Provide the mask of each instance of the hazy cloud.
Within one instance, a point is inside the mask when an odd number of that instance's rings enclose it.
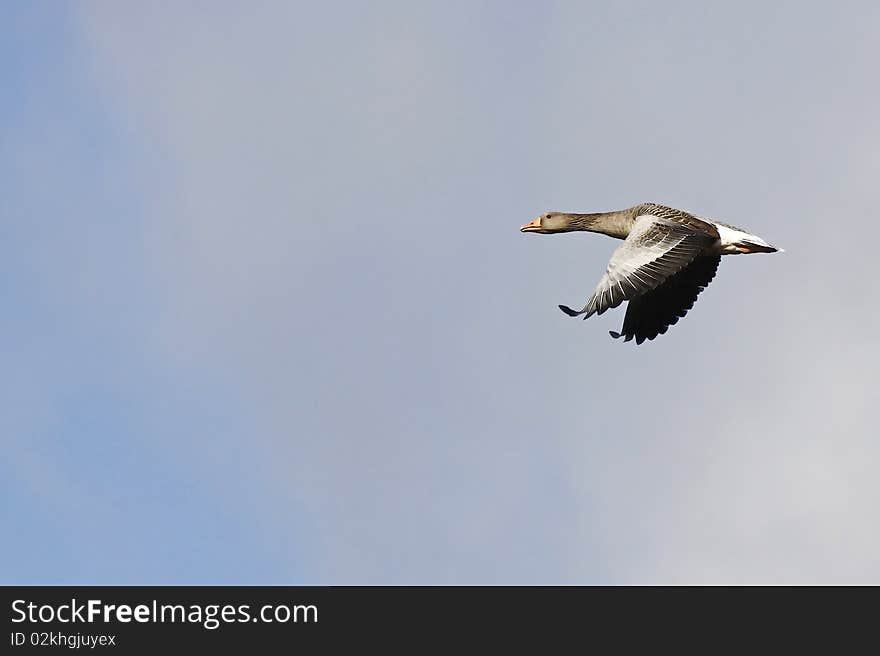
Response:
[[[143,217],[122,240],[137,254],[144,302],[120,329],[140,340],[150,378],[127,388],[133,398],[154,400],[130,418],[155,455],[193,479],[199,506],[217,514],[200,532],[162,538],[182,548],[217,549],[214,582],[876,582],[880,533],[874,511],[880,491],[870,465],[880,454],[871,430],[878,348],[870,244],[879,231],[871,210],[880,149],[874,74],[880,13],[869,3],[824,8],[739,2],[724,9],[691,3],[639,4],[381,3],[127,6],[97,2],[84,5],[76,23],[92,85],[128,145],[121,177]],[[521,236],[518,225],[549,209],[601,210],[645,200],[671,203],[749,228],[788,251],[771,257],[728,258],[689,317],[656,342],[637,348],[610,340],[622,312],[576,323],[557,312],[556,302],[578,303],[595,286],[614,243],[597,235]],[[144,581],[173,557],[146,553],[129,580]],[[225,533],[242,532],[248,539],[206,546]],[[98,259],[95,276],[112,276],[113,261]]]

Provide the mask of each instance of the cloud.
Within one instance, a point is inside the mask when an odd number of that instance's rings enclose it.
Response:
[[[157,291],[156,344],[161,356],[180,367],[192,387],[219,380],[235,399],[247,431],[219,445],[228,458],[245,451],[263,486],[253,499],[262,539],[296,547],[297,573],[309,582],[796,582],[876,580],[877,529],[869,511],[880,491],[864,465],[878,454],[870,440],[870,378],[877,355],[869,257],[853,257],[849,234],[874,235],[869,188],[878,142],[869,108],[874,14],[757,12],[757,5],[693,16],[684,4],[662,10],[558,5],[539,10],[459,5],[301,8],[288,5],[198,10],[95,4],[85,7],[81,27],[93,55],[94,74],[121,118],[154,143],[162,165],[146,171],[150,222],[144,237],[151,282]],[[554,309],[555,302],[575,302],[593,287],[614,244],[600,237],[532,238],[517,233],[519,224],[546,209],[607,209],[644,200],[670,202],[747,227],[789,250],[783,257],[729,258],[690,316],[656,343],[635,350],[612,342],[604,332],[623,318],[569,322]],[[859,58],[812,44],[844,39]],[[214,475],[235,471],[221,458]],[[211,436],[192,435],[197,452]]]

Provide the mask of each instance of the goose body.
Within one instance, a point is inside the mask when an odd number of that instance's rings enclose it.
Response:
[[[547,234],[577,231],[598,232],[624,241],[613,254],[606,270],[594,292],[578,312],[564,305],[558,307],[568,315],[588,317],[629,302],[621,332],[611,332],[612,337],[633,340],[638,344],[663,334],[692,308],[698,295],[714,277],[722,255],[775,252],[779,250],[757,236],[739,228],[681,210],[653,203],[644,203],[624,210],[587,214],[552,212],[544,214],[522,227],[520,231]]]

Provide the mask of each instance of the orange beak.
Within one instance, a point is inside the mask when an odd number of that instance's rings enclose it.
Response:
[[[522,226],[521,228],[521,232],[540,232],[542,228],[541,223],[541,217],[535,219],[531,222]]]

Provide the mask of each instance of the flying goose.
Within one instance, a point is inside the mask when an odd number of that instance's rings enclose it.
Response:
[[[615,251],[595,291],[581,310],[576,311],[564,305],[558,306],[567,316],[588,318],[629,301],[622,329],[618,332],[610,331],[611,336],[629,341],[635,338],[637,345],[663,334],[692,308],[699,294],[714,277],[722,255],[775,252],[779,250],[758,237],[738,228],[680,210],[653,203],[644,203],[624,210],[584,214],[550,212],[521,227],[521,231],[548,234],[576,231],[598,232],[624,241]]]

